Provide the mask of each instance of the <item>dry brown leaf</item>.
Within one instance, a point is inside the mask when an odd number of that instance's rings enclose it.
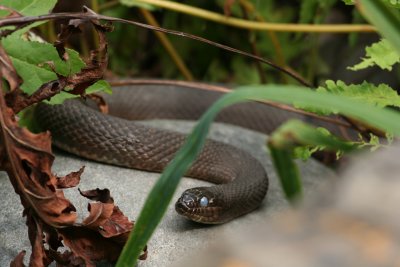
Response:
[[[57,186],[59,189],[68,188],[74,187],[78,185],[80,181],[80,177],[84,170],[85,166],[82,166],[81,169],[76,172],[72,172],[69,174],[65,176],[61,177],[57,177]]]
[[[17,73],[9,57],[6,53],[4,49],[0,43],[0,73],[3,78],[8,82],[11,92],[12,91],[18,88],[22,84],[22,80],[18,74]]]
[[[84,169],[71,173],[59,179],[50,171],[54,158],[51,151],[50,133],[33,134],[17,125],[13,111],[7,107],[2,94],[0,94],[0,124],[1,128],[0,141],[0,150],[1,154],[0,169],[7,172],[16,192],[20,195],[21,201],[24,207],[24,214],[27,218],[29,237],[32,247],[30,262],[31,266],[48,266],[52,261],[56,260],[59,266],[94,266],[95,262],[105,260],[113,262],[117,260],[134,224],[115,205],[108,189],[99,189],[80,192],[85,197],[99,202],[89,203],[89,216],[80,223],[76,222],[77,215],[75,208],[69,200],[65,198],[62,188],[76,186]],[[14,266],[23,266],[22,260],[25,253],[20,253],[13,262]],[[62,254],[56,251],[65,244],[70,250]]]

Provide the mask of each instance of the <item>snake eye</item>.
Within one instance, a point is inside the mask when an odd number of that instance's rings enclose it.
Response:
[[[201,207],[205,207],[208,205],[208,201],[209,202],[207,197],[202,197],[199,202]]]

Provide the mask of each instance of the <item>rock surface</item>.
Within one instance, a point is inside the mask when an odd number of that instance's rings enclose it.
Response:
[[[266,139],[264,135],[238,127],[217,124],[211,129],[210,137],[219,141],[226,142],[248,151],[263,163],[269,175],[270,181],[270,187],[267,197],[260,209],[226,224],[217,226],[204,226],[190,222],[178,216],[173,207],[174,203],[171,204],[162,222],[149,243],[149,255],[146,261],[140,262],[139,266],[167,266],[193,252],[205,248],[216,241],[215,235],[222,233],[228,236],[233,236],[260,223],[266,224],[268,220],[289,207],[282,193],[278,179],[274,171],[265,146]],[[127,216],[133,219],[137,217],[148,193],[160,174],[139,171],[96,163],[79,158],[57,151],[53,171],[60,175],[64,175],[72,171],[78,170],[82,165],[86,166],[79,188],[85,190],[97,188],[109,188],[116,203]],[[9,181],[7,176],[4,172],[0,174],[0,193],[1,197],[0,208],[0,266],[9,266],[10,261],[23,249],[28,251],[26,259],[29,259],[30,248],[24,219],[21,215],[22,211],[22,206]],[[303,180],[305,195],[316,191],[317,186],[335,175],[329,169],[310,159],[307,163],[299,162]],[[151,122],[161,127],[168,128],[184,132],[190,130],[193,124],[188,122],[159,122]],[[68,189],[66,195],[74,204],[80,212],[86,214],[86,208],[87,202],[83,202],[76,189]],[[208,184],[205,182],[184,178],[181,183],[176,193],[175,200],[187,188]]]

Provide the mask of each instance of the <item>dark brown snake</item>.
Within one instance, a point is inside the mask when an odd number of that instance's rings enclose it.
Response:
[[[149,127],[130,120],[139,120],[159,118],[188,119],[198,119],[210,104],[220,97],[222,93],[195,89],[197,84],[193,83],[191,89],[180,86],[152,85],[139,85],[128,87],[113,88],[113,96],[105,96],[110,110],[109,115],[105,115],[79,101],[73,100],[60,105],[49,106],[42,104],[37,107],[36,117],[41,127],[51,131],[54,144],[64,150],[89,159],[146,171],[161,172],[172,159],[185,140],[185,135],[170,131]],[[254,210],[262,203],[268,188],[268,178],[264,168],[260,162],[247,153],[230,145],[208,140],[199,156],[185,175],[217,184],[216,186],[187,189],[178,200],[175,206],[178,213],[194,221],[212,224],[223,223]],[[269,134],[288,118],[303,118],[302,116],[258,103],[244,103],[227,108],[218,116],[217,121],[234,124]]]

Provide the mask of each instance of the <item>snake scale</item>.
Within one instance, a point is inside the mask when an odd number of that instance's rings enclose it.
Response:
[[[41,127],[51,131],[54,145],[71,153],[93,160],[153,172],[161,172],[172,159],[185,140],[185,135],[176,132],[149,127],[131,120],[139,120],[159,118],[188,119],[198,119],[210,104],[220,97],[221,93],[196,89],[196,82],[188,85],[168,85],[148,84],[114,88],[112,96],[104,96],[110,108],[108,115],[103,114],[81,101],[70,100],[61,105],[39,105],[35,115]],[[194,221],[210,224],[224,223],[244,214],[248,213],[260,206],[267,192],[268,186],[268,178],[264,168],[260,162],[247,153],[230,145],[208,139],[200,155],[187,172],[186,176],[208,181],[217,184],[210,187],[199,187],[186,190],[174,205],[178,213]],[[295,117],[302,119],[302,116],[257,103],[248,102],[227,108],[217,117],[217,121],[234,124],[269,134],[285,120]]]

